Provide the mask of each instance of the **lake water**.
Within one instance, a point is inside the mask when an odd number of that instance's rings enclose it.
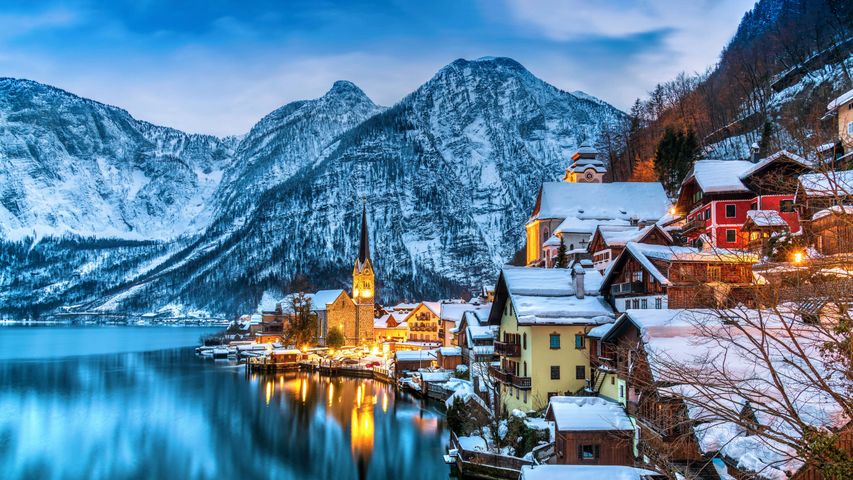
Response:
[[[370,380],[328,378],[313,374],[247,375],[244,366],[197,358],[192,351],[199,337],[211,329],[183,327],[0,327],[0,478],[9,479],[272,478],[281,479],[447,479],[450,472],[441,460],[447,438],[443,417],[433,405],[396,393],[390,386]]]

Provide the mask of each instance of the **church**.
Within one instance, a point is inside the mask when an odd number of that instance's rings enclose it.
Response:
[[[320,291],[312,295],[312,310],[316,312],[318,317],[318,342],[324,346],[330,328],[339,328],[345,337],[345,345],[360,346],[374,343],[374,306],[376,290],[375,285],[375,276],[370,256],[369,240],[366,207],[363,207],[361,219],[361,229],[358,253],[352,272],[352,286],[351,295],[343,290],[328,290]]]

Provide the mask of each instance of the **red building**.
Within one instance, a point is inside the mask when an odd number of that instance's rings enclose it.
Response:
[[[692,244],[696,245],[700,242],[708,242],[715,247],[728,248],[747,248],[750,240],[748,234],[743,233],[742,228],[747,219],[747,212],[752,210],[775,211],[786,221],[791,232],[800,232],[799,216],[793,204],[797,186],[797,177],[810,169],[808,161],[792,153],[781,151],[756,163],[745,161],[706,160],[696,162],[692,172],[682,183],[676,207],[677,211],[687,217],[683,232]]]

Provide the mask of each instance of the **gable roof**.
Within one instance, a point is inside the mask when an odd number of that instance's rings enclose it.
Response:
[[[611,307],[594,291],[590,292],[582,298],[577,297],[574,287],[571,269],[553,269],[505,266],[499,276],[495,300],[489,316],[489,323],[495,325],[500,323],[501,313],[507,300],[511,302],[519,324],[534,325],[596,325],[610,322],[614,319]]]
[[[831,171],[827,172],[811,173],[800,175],[797,196],[801,193],[809,197],[845,197],[853,195],[853,170],[845,171]]]
[[[747,220],[744,224],[744,226],[751,223],[759,227],[788,227],[787,223],[776,210],[751,210],[747,212]]]
[[[634,218],[642,220],[655,221],[666,213],[669,203],[661,184],[656,182],[575,183],[563,182],[544,182],[539,192],[531,220],[552,218],[564,219],[570,216],[581,219],[616,219],[627,220]]]
[[[851,89],[832,100],[827,106],[827,111],[830,112],[834,111],[849,102],[853,101],[853,89]]]
[[[341,289],[334,289],[332,290],[321,290],[311,295],[312,310],[317,311],[324,311],[327,309],[327,305],[333,303],[342,294],[346,295],[345,291]]]
[[[741,176],[755,165],[751,162],[738,160],[700,160],[695,163],[691,172],[682,182],[682,186],[694,180],[701,190],[706,193],[750,192],[749,188],[741,182]]]
[[[634,426],[622,406],[618,403],[598,397],[551,396],[546,412],[546,418],[554,420],[556,429],[560,432],[569,431],[634,431]]]
[[[740,179],[745,179],[760,172],[773,163],[780,160],[786,160],[798,164],[803,167],[808,168],[812,168],[812,162],[811,162],[800,156],[785,150],[781,150],[759,161],[754,164],[740,175]]]

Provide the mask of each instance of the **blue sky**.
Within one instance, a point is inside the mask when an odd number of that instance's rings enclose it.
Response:
[[[27,78],[60,87],[75,93],[124,108],[138,118],[188,131],[221,135],[245,133],[260,117],[289,101],[320,96],[339,78],[355,82],[378,104],[391,105],[431,77],[440,68],[457,58],[475,58],[488,55],[513,57],[545,81],[565,90],[583,90],[624,109],[658,82],[668,80],[681,71],[701,71],[712,64],[754,0],[655,0],[639,1],[547,0],[403,1],[399,0],[307,1],[138,0],[134,1],[4,1],[0,8],[0,76]]]

